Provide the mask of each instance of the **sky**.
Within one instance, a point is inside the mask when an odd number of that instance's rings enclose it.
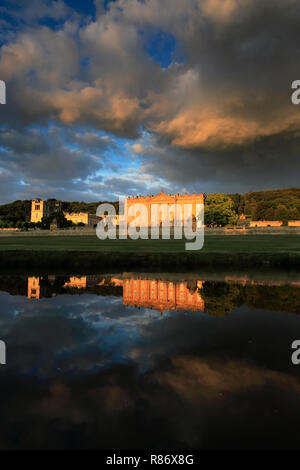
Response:
[[[6,82],[6,105],[0,105],[0,203],[36,197],[83,201],[117,200],[119,196],[156,194],[163,188],[166,193],[189,192],[242,192],[299,186],[300,160],[300,108],[291,103],[291,83],[300,78],[300,2],[296,0],[46,0],[0,0],[0,79]]]

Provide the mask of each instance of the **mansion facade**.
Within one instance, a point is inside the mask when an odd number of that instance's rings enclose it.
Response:
[[[150,228],[152,221],[152,214],[153,216],[152,206],[160,206],[164,205],[168,208],[170,217],[170,223],[174,222],[175,215],[171,208],[175,205],[181,209],[181,217],[185,218],[185,205],[190,205],[192,213],[191,214],[194,220],[198,219],[197,206],[204,204],[206,196],[203,192],[199,194],[180,194],[178,193],[174,195],[164,193],[163,188],[160,194],[153,196],[153,195],[133,197],[129,197],[126,199],[127,211],[127,219],[130,224],[130,207],[137,204],[142,204],[146,206],[148,215],[147,220],[147,224]],[[161,224],[167,215],[162,209],[158,214],[159,220],[157,221]]]

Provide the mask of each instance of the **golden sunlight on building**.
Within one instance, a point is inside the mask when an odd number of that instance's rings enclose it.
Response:
[[[64,215],[66,219],[71,221],[75,224],[82,223],[91,227],[94,227],[101,219],[95,215],[94,214],[86,213],[80,212],[82,213],[68,213],[64,212]]]
[[[150,308],[162,312],[165,310],[170,310],[205,311],[205,306],[204,301],[199,292],[202,287],[203,282],[199,280],[181,281],[175,281],[152,279],[142,279],[115,277],[107,279],[102,279],[97,276],[71,276],[69,281],[65,283],[63,287],[67,288],[87,289],[92,286],[102,286],[108,283],[116,287],[123,287],[123,303],[125,306]],[[28,277],[28,299],[39,299],[46,294],[46,290],[42,291],[40,277]]]
[[[145,279],[126,279],[123,283],[123,301],[124,305],[135,307],[142,307],[153,308],[161,312],[165,310],[176,310],[180,309],[194,311],[204,311],[205,307],[204,302],[198,290],[202,285],[202,281],[194,281],[192,285],[185,281],[179,282]]]
[[[50,216],[52,213],[61,210],[61,203],[57,201],[54,200],[44,201],[40,199],[35,199],[31,201],[31,217],[30,221],[33,222],[41,222],[42,218]]]
[[[288,226],[293,227],[300,227],[300,220],[292,220],[288,221]]]
[[[109,280],[112,285],[116,287],[120,287],[121,286],[122,288],[124,281],[125,280],[118,278],[110,278]],[[106,281],[104,278],[102,281],[97,284],[99,285],[105,285]]]
[[[39,277],[28,277],[28,299],[40,299],[41,296],[40,279]]]
[[[258,221],[251,221],[249,226],[252,227],[279,227],[283,225],[282,221],[271,221],[262,220]]]
[[[31,201],[31,216],[30,221],[36,223],[41,222],[43,217],[48,217],[55,212],[58,212],[62,210],[62,205],[60,201],[52,200],[44,201],[40,199],[35,199]],[[94,227],[101,219],[101,218],[93,214],[81,212],[79,213],[72,213],[62,212],[67,220],[71,221],[75,224],[82,223],[87,226]]]
[[[164,193],[163,188],[160,194],[153,196],[154,195],[148,196],[129,197],[126,199],[127,207],[127,218],[129,224],[135,217],[129,215],[130,211],[130,207],[135,204],[142,204],[146,206],[148,215],[148,226],[152,225],[151,224],[151,205],[158,205],[166,204],[170,212],[170,219],[171,225],[174,221],[174,212],[171,208],[175,204],[181,208],[182,214],[182,221],[184,216],[184,205],[188,204],[192,205],[192,215],[194,222],[197,217],[197,205],[205,203],[205,199],[206,197],[205,193],[197,194],[177,194],[173,195]],[[167,214],[160,210],[159,219],[159,224],[161,224],[167,216]]]
[[[64,287],[69,288],[78,288],[78,289],[87,287],[87,276],[78,277],[72,276],[71,278],[70,276],[70,281],[66,282],[64,285]]]

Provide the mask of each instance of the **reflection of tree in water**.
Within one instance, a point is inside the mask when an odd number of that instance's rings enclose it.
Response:
[[[244,303],[249,306],[260,309],[293,313],[300,313],[300,288],[291,285],[273,286],[249,285],[244,288]]]
[[[89,285],[85,287],[73,287],[67,284],[70,282],[70,276],[47,276],[42,279],[42,284],[46,287],[50,298],[53,294],[58,295],[66,294],[71,295],[75,295],[92,294],[102,296],[122,296],[123,292],[123,288],[120,286],[115,286],[111,279],[109,277],[99,278],[95,285]],[[100,279],[103,280],[103,284],[99,285]]]
[[[104,279],[104,283],[100,285],[92,285],[85,288],[78,288],[74,287],[72,288],[68,287],[66,290],[66,293],[72,295],[88,294],[102,296],[106,296],[123,297],[123,286],[117,286],[109,279]]]
[[[205,304],[205,311],[212,315],[217,316],[222,316],[231,313],[233,309],[237,306],[241,304],[241,287],[237,284],[230,284],[223,282],[219,282],[205,281],[202,288],[198,290],[204,300]]]
[[[50,297],[54,294],[59,295],[66,293],[66,288],[65,290],[64,285],[70,278],[67,276],[53,276],[49,275],[41,276],[37,275],[39,286],[42,290],[43,294],[43,297]],[[23,275],[19,276],[12,275],[0,276],[0,290],[8,292],[11,295],[16,295],[27,296],[28,282],[28,277]]]
[[[11,295],[17,295],[26,296],[27,294],[27,277],[23,276],[7,275],[3,275],[5,276],[0,276],[0,290],[3,291],[7,292]]]
[[[220,316],[229,314],[235,308],[241,305],[246,305],[253,308],[274,311],[279,311],[293,313],[300,313],[300,288],[290,285],[275,286],[257,285],[242,285],[234,283],[216,282],[205,281],[203,288],[198,290],[205,302],[205,309],[210,315]]]
[[[57,295],[61,295],[66,293],[66,288],[64,287],[65,283],[69,281],[71,277],[66,275],[62,276],[51,275],[48,275],[40,277],[40,287],[43,288],[43,296],[45,297],[49,297],[53,296],[53,294]]]
[[[223,316],[232,312],[234,308],[242,305],[246,305],[252,308],[293,313],[300,313],[300,287],[293,285],[268,285],[250,284],[244,285],[236,283],[231,283],[212,281],[205,281],[202,288],[198,288],[198,291],[205,303],[205,309],[210,315],[219,316]],[[88,282],[85,287],[70,286],[70,275],[38,275],[37,273],[36,278],[40,288],[40,298],[67,294],[70,295],[79,295],[86,294],[104,296],[114,296],[122,297],[124,288],[120,285],[115,285],[113,280],[107,276],[87,276]],[[4,275],[0,277],[0,290],[5,291],[12,295],[16,295],[27,296],[28,280],[27,276],[19,275]],[[187,280],[187,287],[192,294],[197,290],[197,283],[193,280]]]

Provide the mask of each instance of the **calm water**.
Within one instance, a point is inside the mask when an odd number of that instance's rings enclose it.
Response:
[[[0,366],[0,448],[102,448],[106,449],[149,448],[166,449],[273,448],[300,447],[300,367],[291,363],[291,343],[300,337],[300,275],[277,273],[273,275],[185,274],[118,273],[111,275],[71,275],[18,276],[0,275],[0,339],[6,342],[8,364]]]

